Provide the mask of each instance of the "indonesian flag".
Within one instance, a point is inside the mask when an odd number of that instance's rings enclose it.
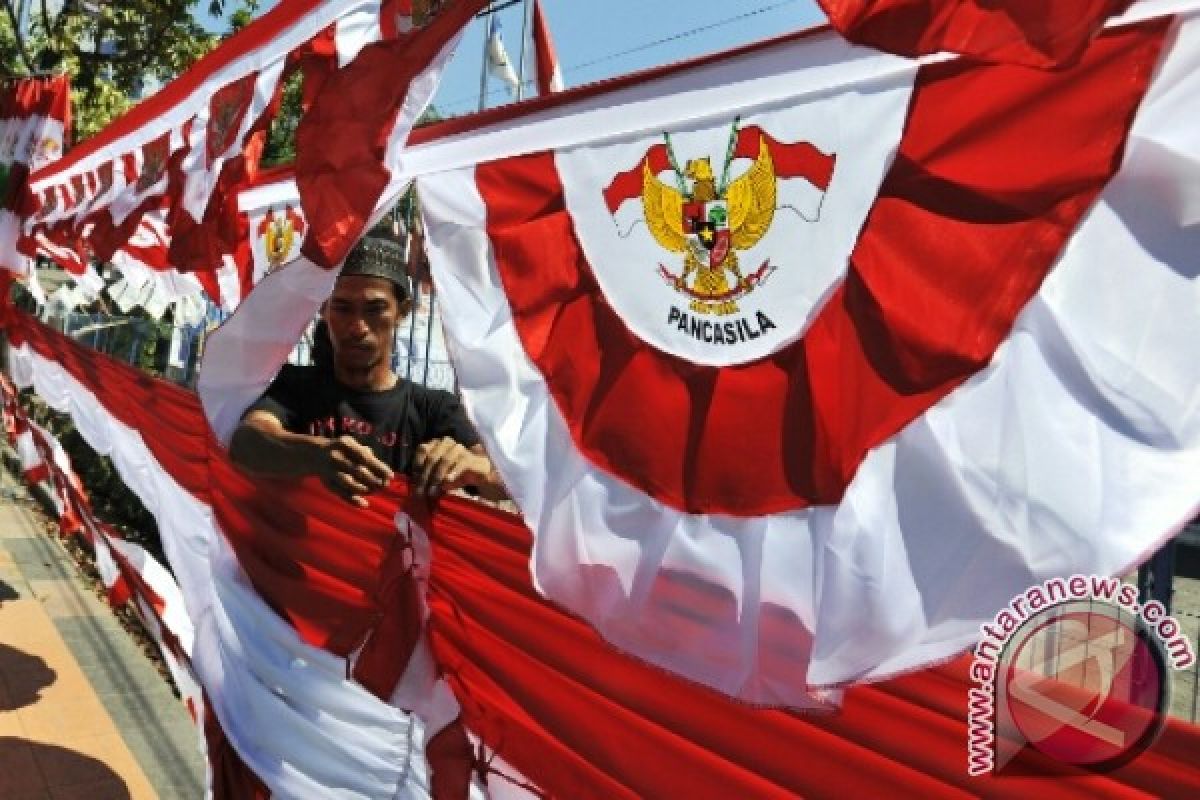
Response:
[[[24,78],[7,81],[0,91],[0,266],[22,273],[26,272],[25,261],[16,251],[26,183],[29,173],[58,159],[63,153],[70,120],[70,93],[69,78],[65,75],[46,78]]]
[[[562,71],[556,52],[548,23],[540,0],[534,0],[533,13],[533,42],[536,55],[536,75],[538,92],[542,96],[565,89]]]
[[[1196,3],[1151,3],[1080,43],[1074,60],[1054,70],[947,56],[913,60],[848,46],[830,31],[798,35],[563,99],[534,117],[515,114],[443,140],[435,127],[406,155],[422,199],[431,262],[465,403],[535,535],[532,566],[536,586],[625,651],[747,701],[804,707],[829,701],[820,688],[878,679],[951,657],[976,641],[980,624],[1026,587],[1058,574],[1124,574],[1195,514],[1200,496],[1187,478],[1200,466],[1200,367],[1190,347],[1200,336],[1191,257],[1200,140],[1179,114],[1200,96],[1192,64],[1200,47]]]

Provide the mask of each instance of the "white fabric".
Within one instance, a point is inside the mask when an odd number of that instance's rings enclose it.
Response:
[[[646,223],[641,199],[628,200],[620,211],[632,210],[637,216],[630,227],[616,224],[605,203],[604,191],[617,173],[638,165],[652,146],[663,143],[663,133],[600,142],[557,151],[554,157],[576,234],[608,302],[631,330],[651,346],[697,364],[724,366],[757,360],[801,338],[816,311],[845,274],[849,257],[884,174],[890,165],[905,122],[916,64],[911,62],[909,71],[898,70],[854,92],[789,98],[758,108],[739,106],[739,127],[759,126],[781,143],[807,142],[838,159],[827,193],[802,177],[776,179],[776,211],[771,225],[753,248],[730,251],[747,277],[763,266],[773,270],[763,285],[738,300],[736,313],[715,316],[693,315],[687,297],[657,274],[660,267],[682,275],[685,255],[666,250],[654,239]],[[669,123],[672,147],[681,168],[693,159],[708,158],[719,182],[724,168],[731,130],[729,115],[717,120],[692,124],[689,116]],[[711,323],[742,325],[756,335],[722,343],[701,340],[672,321],[681,313],[696,316]],[[752,162],[736,158],[730,166],[730,180],[736,180],[748,171]],[[844,45],[843,60],[852,63],[863,53]],[[764,315],[775,327],[761,332],[758,314]],[[454,182],[474,184],[472,168]],[[657,177],[670,187],[675,179],[665,172]],[[790,65],[794,75],[803,74],[802,62]],[[439,175],[438,184],[451,178]]]
[[[380,23],[380,1],[360,6],[352,11],[342,15],[336,20],[335,37],[335,44],[339,68],[344,67],[352,61],[366,45],[380,40],[383,35]]]
[[[511,91],[515,91],[521,83],[513,67],[502,38],[499,23],[491,18],[490,32],[486,48],[488,73],[494,78],[502,82]]]
[[[207,338],[197,388],[211,426],[222,442],[227,444],[245,409],[260,396],[309,324],[317,309],[331,291],[337,272],[323,269],[306,258],[301,258],[285,268],[268,274],[230,318]]]
[[[59,366],[24,346],[11,349],[11,371],[18,386],[33,386],[50,407],[71,415],[82,437],[99,452],[110,457],[123,480],[155,516],[165,552],[177,576],[187,614],[194,625],[194,640],[183,642],[223,728],[247,764],[280,800],[326,797],[371,799],[429,797],[427,768],[421,755],[426,722],[378,699],[346,678],[346,661],[307,644],[260,599],[241,570],[227,541],[219,532],[210,509],[177,484],[154,459],[137,432],[120,423],[99,404],[94,395]],[[433,731],[455,710],[443,688],[431,697],[429,666],[416,659],[397,688],[397,696],[430,715]]]
[[[253,262],[251,282],[255,286],[270,272],[294,261],[298,258],[307,233],[307,226],[294,176],[282,180],[270,182],[239,193],[239,210],[246,214]],[[267,249],[267,233],[263,224],[274,224],[291,225],[293,232],[291,246],[278,262],[278,266],[273,265]]]
[[[1200,133],[1179,112],[1200,100],[1200,24],[1193,17],[1182,26],[1134,124],[1127,159],[990,366],[866,458],[840,504],[751,520],[683,514],[661,505],[592,465],[576,450],[546,386],[522,350],[481,225],[483,209],[478,194],[458,176],[420,178],[428,246],[448,335],[469,412],[536,535],[533,568],[536,584],[548,596],[590,621],[610,642],[639,656],[753,703],[810,705],[809,687],[876,679],[948,658],[972,645],[981,624],[1024,588],[1057,574],[1124,572],[1195,514],[1200,496],[1193,479],[1200,467],[1200,363],[1193,343],[1200,342],[1200,274],[1196,267],[1200,205]],[[655,580],[666,570],[683,573],[736,599],[737,617],[694,620],[688,635],[676,635],[678,615],[654,595]],[[450,167],[468,152],[495,156],[502,142],[521,153],[559,139],[559,123],[596,133],[586,116],[520,130],[520,143],[497,135],[436,153],[439,144],[427,145],[421,164],[439,158]],[[863,76],[851,70],[834,81],[839,88]]]

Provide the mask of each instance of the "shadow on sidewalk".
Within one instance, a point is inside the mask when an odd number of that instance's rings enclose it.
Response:
[[[41,657],[27,654],[4,644],[0,644],[0,671],[6,691],[0,693],[0,711],[13,711],[36,703],[40,698],[40,691],[54,683],[58,675]]]
[[[33,770],[33,773],[19,774],[15,771],[0,777],[0,787],[15,791],[25,788],[41,788],[37,773],[46,778],[46,784],[57,787],[86,787],[87,796],[100,797],[104,800],[130,800],[131,796],[126,783],[117,773],[98,760],[66,748],[33,742],[13,737],[0,737],[0,755],[8,764]],[[21,794],[26,797],[33,795]]]
[[[0,580],[0,604],[6,601],[19,599],[20,596],[16,590],[2,580]]]

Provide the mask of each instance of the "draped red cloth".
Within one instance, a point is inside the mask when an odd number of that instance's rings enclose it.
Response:
[[[404,583],[408,572],[393,517],[401,508],[429,533],[433,547],[429,628],[438,662],[463,706],[463,722],[493,751],[553,798],[870,796],[923,797],[1200,797],[1200,728],[1172,719],[1153,748],[1113,773],[1095,775],[1027,751],[1000,775],[973,779],[966,774],[968,677],[962,660],[876,685],[849,689],[840,712],[822,716],[752,708],[624,655],[603,641],[588,625],[539,596],[528,576],[531,535],[519,518],[466,500],[447,497],[431,509],[396,482],[360,512],[314,485],[250,481],[231,467],[211,436],[194,395],[92,351],[18,314],[9,333],[63,366],[95,394],[107,411],[137,430],[164,467],[196,497],[210,504],[258,593],[310,643],[343,655],[364,639],[376,637],[383,667],[363,681],[378,688],[393,685],[406,658]],[[254,797],[255,781],[219,734],[210,733],[210,747],[227,797]],[[460,738],[451,733],[433,746],[431,756],[443,755],[445,796],[457,794],[467,765]]]
[[[910,57],[944,50],[995,62],[1009,62],[1041,67],[1059,66],[1077,58],[1108,17],[1123,12],[1133,0],[924,0],[817,0],[833,26],[850,41]]]

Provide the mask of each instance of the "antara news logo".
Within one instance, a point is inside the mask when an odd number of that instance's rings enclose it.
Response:
[[[1077,575],[1051,579],[1020,594],[983,626],[970,671],[974,685],[968,692],[968,774],[975,776],[998,772],[1028,746],[1061,762],[1099,771],[1119,766],[1147,749],[1162,731],[1169,702],[1170,671],[1189,668],[1197,659],[1191,642],[1160,602],[1139,603],[1137,588],[1116,578]]]

